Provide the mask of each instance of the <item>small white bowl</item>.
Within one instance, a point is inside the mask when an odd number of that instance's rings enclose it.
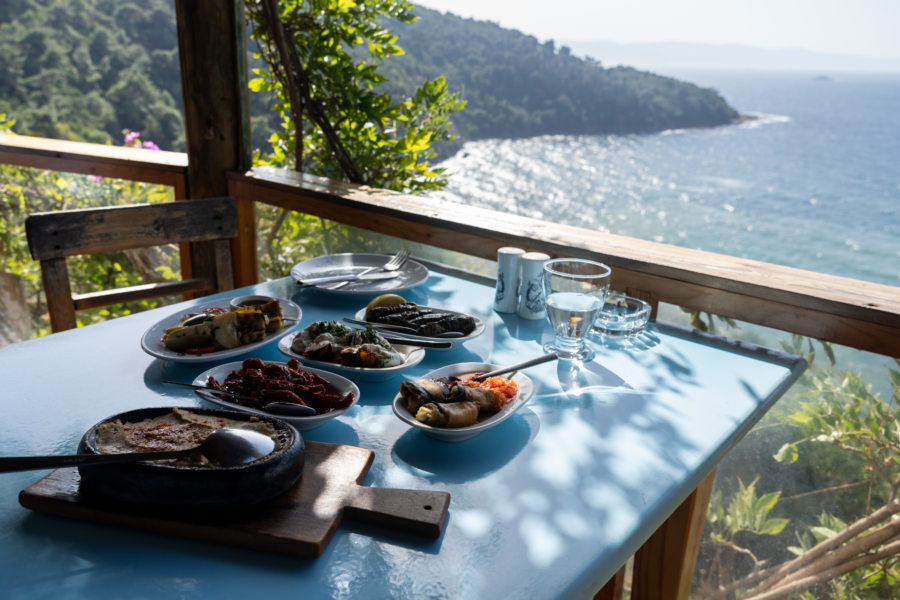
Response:
[[[246,295],[240,296],[231,299],[229,306],[232,311],[242,307],[253,306],[259,306],[276,300],[276,298],[263,295]]]
[[[519,386],[517,396],[506,406],[497,413],[484,420],[471,426],[456,428],[436,427],[419,422],[406,408],[399,393],[395,397],[392,405],[393,411],[398,418],[410,425],[421,430],[425,435],[441,441],[450,442],[459,442],[469,439],[506,420],[530,399],[534,393],[534,382],[520,371],[510,378]],[[438,369],[421,376],[425,379],[433,379],[476,372],[486,372],[496,369],[502,366],[488,363],[469,362],[450,365]]]
[[[647,303],[639,299],[631,297],[619,292],[610,292],[605,301],[604,305],[593,324],[593,332],[614,337],[629,337],[634,336],[642,332],[648,322],[652,307]]]

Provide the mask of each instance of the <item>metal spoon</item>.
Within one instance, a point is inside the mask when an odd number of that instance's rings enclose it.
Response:
[[[276,415],[299,417],[315,416],[316,411],[313,407],[306,405],[284,402],[272,402],[260,407],[261,410]],[[257,405],[249,406],[229,402],[214,395],[224,393],[223,391],[195,386],[195,393],[202,398],[217,404],[238,410],[245,408],[255,408]]]
[[[84,465],[182,458],[197,454],[201,454],[214,464],[225,467],[231,467],[249,463],[270,454],[275,448],[275,442],[271,437],[255,431],[230,427],[224,427],[211,432],[201,444],[193,448],[170,451],[103,454],[86,454],[25,457],[0,457],[0,472],[5,472]]]
[[[164,383],[191,388],[204,399],[216,402],[222,402],[237,409],[246,408],[255,408],[260,405],[258,399],[225,390],[212,389],[206,386],[185,383],[168,380],[160,380]],[[281,402],[273,402],[259,407],[263,410],[275,414],[298,416],[311,416],[316,414],[315,409],[311,406]],[[232,398],[243,402],[230,403],[223,400],[220,395]],[[216,400],[209,400],[211,395]]]

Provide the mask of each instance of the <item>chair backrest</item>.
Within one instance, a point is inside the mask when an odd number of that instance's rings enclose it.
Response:
[[[230,242],[238,233],[236,204],[232,197],[217,198],[39,213],[29,215],[26,220],[26,233],[32,257],[40,262],[52,330],[56,332],[77,327],[74,311],[141,299],[192,293],[200,295],[234,288]],[[142,285],[77,295],[72,294],[65,257],[189,242],[205,242],[211,245],[208,262],[188,279]]]

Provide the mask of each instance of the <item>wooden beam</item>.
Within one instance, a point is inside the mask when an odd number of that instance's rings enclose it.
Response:
[[[243,5],[241,0],[175,0],[188,165],[188,174],[185,198],[217,197],[227,195],[226,173],[231,170],[248,168],[250,156],[248,97],[243,19]],[[191,243],[189,252],[190,260],[182,260],[182,272],[185,277],[213,277],[211,270],[215,264],[212,247],[207,243]],[[236,272],[235,282],[242,286],[244,281]]]
[[[613,267],[613,287],[656,302],[663,301],[694,310],[705,311],[890,356],[900,357],[900,288],[635,239],[432,199],[341,183],[288,171],[229,174],[229,193],[238,200],[259,201],[346,224],[492,260],[500,246],[513,245],[554,255],[599,259]]]
[[[25,225],[29,248],[33,258],[43,260],[79,255],[101,253],[130,248],[159,246],[174,240],[208,241],[235,237],[238,233],[235,203],[229,197],[182,202],[105,207],[38,213],[27,216]]]
[[[188,197],[193,198],[222,196],[227,195],[226,173],[231,170],[248,168],[244,158],[249,155],[244,149],[250,142],[244,138],[249,120],[244,99],[248,95],[246,73],[241,72],[245,47],[242,22],[238,17],[242,12],[242,3],[238,0],[175,0],[188,164]]]
[[[72,300],[75,310],[82,310],[145,299],[181,295],[192,293],[210,293],[218,290],[213,289],[209,280],[189,279],[139,285],[72,296]]]

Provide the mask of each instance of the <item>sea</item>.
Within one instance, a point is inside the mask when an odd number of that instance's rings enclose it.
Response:
[[[716,90],[740,113],[750,118],[736,124],[712,128],[676,129],[652,134],[583,136],[547,136],[524,139],[492,139],[469,142],[439,166],[446,169],[450,184],[432,197],[617,234],[895,286],[900,294],[900,73],[846,73],[683,70],[664,74]],[[859,372],[884,399],[892,396],[888,369],[898,369],[895,359],[833,346],[837,359],[834,370]],[[721,333],[774,347],[784,346],[784,333],[741,325]],[[820,345],[810,344],[817,352],[816,364],[831,368]],[[671,309],[662,319],[674,315],[684,315]]]
[[[664,74],[717,90],[741,114],[750,118],[738,124],[711,128],[677,129],[652,134],[584,136],[547,136],[523,139],[491,139],[466,143],[455,155],[439,164],[449,175],[449,186],[431,196],[471,205],[665,243],[753,259],[900,287],[900,73],[847,73],[684,70]]]

